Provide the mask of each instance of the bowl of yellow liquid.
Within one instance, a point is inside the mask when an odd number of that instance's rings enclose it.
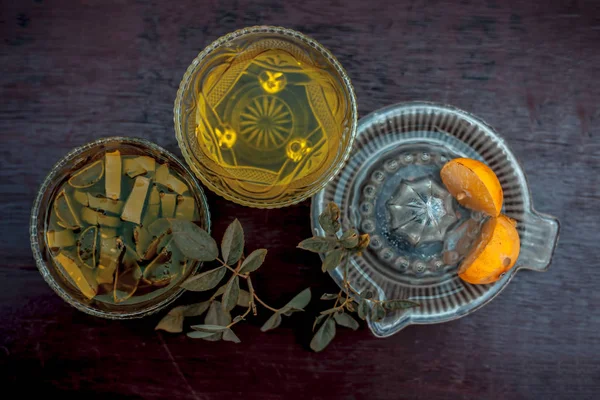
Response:
[[[239,30],[219,38],[200,53],[188,68],[180,85],[174,107],[174,121],[177,140],[189,167],[207,187],[224,198],[243,205],[260,208],[276,208],[298,203],[319,191],[339,172],[349,155],[356,132],[357,115],[355,94],[347,74],[332,54],[320,44],[298,32],[280,27],[259,26]]]
[[[210,216],[204,192],[191,172],[174,156],[164,149],[146,140],[134,138],[114,137],[101,139],[75,149],[60,160],[42,183],[32,210],[30,230],[32,250],[38,269],[51,288],[72,306],[91,315],[114,319],[125,319],[146,316],[167,306],[184,291],[179,285],[200,267],[202,263],[186,258],[173,243],[169,229],[169,220],[189,220],[210,233]]]

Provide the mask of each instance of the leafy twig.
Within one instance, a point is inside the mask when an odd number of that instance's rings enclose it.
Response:
[[[359,234],[354,228],[343,231],[338,235],[341,228],[339,207],[334,203],[329,203],[319,218],[319,223],[326,233],[325,237],[315,236],[299,243],[299,248],[316,253],[324,254],[322,265],[323,272],[331,271],[341,265],[343,280],[339,294],[324,294],[320,299],[325,300],[335,300],[333,307],[322,311],[313,324],[313,330],[319,327],[312,340],[310,345],[313,350],[318,352],[326,348],[335,336],[336,332],[336,324],[356,330],[360,325],[349,313],[356,312],[361,320],[369,318],[373,321],[379,321],[385,317],[386,311],[410,308],[419,306],[419,304],[408,300],[391,300],[383,301],[373,298],[374,294],[368,290],[363,293],[358,293],[351,285],[349,281],[349,265],[352,255],[360,255],[368,247],[370,239],[368,234]]]
[[[223,237],[221,245],[221,258],[219,258],[219,250],[216,242],[209,234],[191,222],[176,220],[170,220],[175,237],[175,243],[187,259],[209,262],[215,261],[221,264],[215,268],[193,275],[181,284],[182,289],[198,292],[216,289],[208,301],[173,308],[155,327],[173,333],[182,332],[184,319],[188,317],[197,317],[207,313],[203,324],[191,326],[193,332],[188,332],[187,336],[211,341],[220,340],[241,342],[232,329],[238,323],[244,320],[252,312],[254,316],[258,315],[257,302],[275,314],[267,321],[274,319],[279,321],[264,330],[273,329],[281,323],[281,315],[287,316],[296,311],[302,311],[311,298],[310,289],[306,289],[280,309],[270,306],[257,296],[250,276],[261,267],[267,254],[267,249],[257,249],[244,258],[244,233],[241,225],[236,218],[228,227]],[[245,307],[245,312],[232,318],[231,312],[236,306]],[[240,287],[240,278],[246,282],[248,291]],[[217,288],[229,272],[230,274],[225,284]]]

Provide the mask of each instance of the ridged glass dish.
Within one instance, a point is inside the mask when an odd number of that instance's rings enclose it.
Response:
[[[239,30],[221,37],[202,51],[189,67],[181,82],[174,105],[174,122],[177,139],[185,159],[196,176],[211,190],[227,199],[243,205],[260,208],[277,208],[297,203],[313,195],[335,176],[347,158],[356,132],[357,115],[355,95],[347,74],[332,54],[320,44],[298,32],[280,27],[258,26]]]
[[[142,317],[158,311],[174,301],[183,291],[177,283],[183,281],[192,274],[202,265],[198,262],[192,263],[178,279],[148,299],[131,304],[111,304],[97,298],[89,299],[83,295],[58,267],[49,250],[46,233],[51,211],[51,204],[61,186],[75,171],[108,152],[117,150],[125,154],[134,154],[152,157],[161,163],[168,163],[170,168],[174,169],[185,182],[196,202],[196,207],[200,225],[205,230],[210,232],[210,216],[204,192],[191,172],[172,154],[158,145],[143,139],[120,137],[112,137],[100,139],[72,150],[54,166],[40,187],[33,206],[30,224],[30,238],[33,253],[37,267],[49,286],[69,304],[82,311],[95,316],[113,319],[126,319]]]
[[[371,234],[371,244],[361,257],[352,257],[349,279],[355,291],[372,289],[380,299],[408,299],[420,303],[420,307],[388,314],[384,320],[378,322],[368,321],[375,336],[384,337],[394,334],[410,324],[429,324],[449,321],[466,315],[485,305],[501,292],[520,269],[545,271],[549,266],[558,238],[559,224],[557,218],[534,211],[526,177],[520,165],[504,140],[487,123],[466,112],[449,106],[420,102],[394,105],[375,112],[359,120],[357,136],[350,158],[340,174],[312,199],[312,224],[315,234],[325,234],[318,224],[318,216],[329,202],[336,202],[341,207],[343,228],[355,227],[362,233]],[[457,266],[471,247],[479,232],[484,216],[462,207],[449,195],[439,176],[440,169],[447,161],[458,157],[467,157],[482,161],[491,167],[498,177],[504,193],[503,213],[516,221],[521,243],[521,252],[515,267],[494,284],[472,285],[461,280],[457,275]],[[338,267],[331,275],[339,285],[343,279]]]

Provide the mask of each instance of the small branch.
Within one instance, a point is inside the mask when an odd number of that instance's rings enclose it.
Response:
[[[245,319],[245,318],[250,312],[252,308],[249,306],[244,314],[242,314],[240,319],[231,323],[228,326],[227,324],[227,328],[230,328],[239,322]]]
[[[264,302],[254,293],[253,296],[258,302],[266,308],[274,312],[278,312],[279,310],[280,309],[276,309],[268,305]]]
[[[238,262],[238,265],[236,269],[231,268],[231,267],[222,260],[218,258],[215,260],[219,262],[234,274],[244,279],[248,279],[248,277],[247,275],[239,274],[238,272],[242,263]]]
[[[253,313],[254,316],[258,315],[257,314],[257,310],[256,305],[254,299],[255,294],[251,278],[249,277],[248,276],[247,282],[249,291],[251,296],[251,300],[250,303]]]

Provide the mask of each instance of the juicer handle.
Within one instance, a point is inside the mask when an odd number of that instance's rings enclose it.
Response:
[[[560,225],[558,219],[550,215],[539,213],[533,209],[523,215],[523,221],[518,222],[517,227],[521,241],[521,249],[516,269],[528,269],[538,271],[546,271],[549,267],[552,257],[558,241]]]

